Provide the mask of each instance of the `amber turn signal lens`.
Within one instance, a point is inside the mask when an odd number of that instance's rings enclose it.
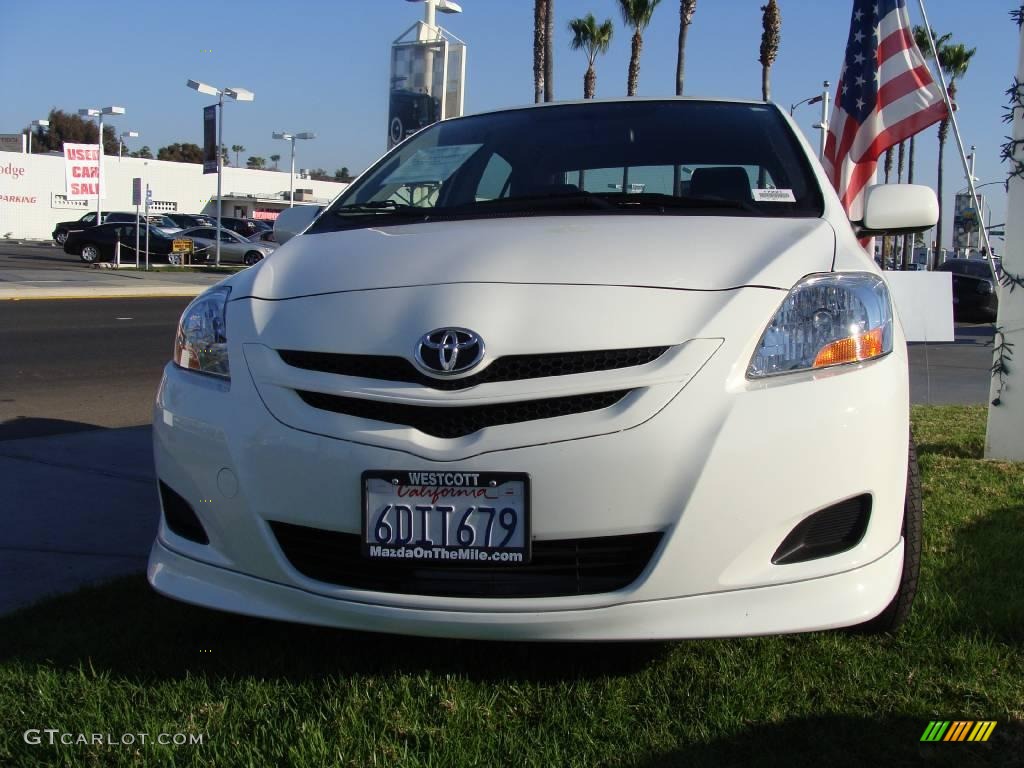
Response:
[[[877,328],[868,332],[829,343],[818,352],[813,364],[815,368],[866,360],[882,355],[884,350],[883,337],[883,328]]]

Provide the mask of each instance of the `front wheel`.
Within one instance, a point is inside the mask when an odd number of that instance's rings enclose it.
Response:
[[[857,631],[868,634],[894,633],[909,617],[918,586],[923,536],[923,512],[920,475],[915,444],[911,436],[909,444],[908,469],[902,529],[904,543],[903,564],[898,590],[889,605],[876,617],[856,627]]]
[[[57,245],[62,246],[64,245],[68,237],[68,232],[60,232],[53,238]]]
[[[173,266],[180,266],[182,263],[182,256],[178,253],[170,253],[168,256],[168,263]]]
[[[264,258],[262,254],[258,252],[249,252],[244,255],[243,260],[243,264],[248,267],[249,266],[253,266]]]
[[[80,259],[84,262],[90,264],[97,262],[100,258],[100,252],[99,247],[90,243],[83,246],[80,255]]]

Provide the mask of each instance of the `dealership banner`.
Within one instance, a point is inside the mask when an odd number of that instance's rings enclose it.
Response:
[[[203,149],[203,174],[217,173],[218,169],[217,148],[217,128],[216,124],[217,114],[217,105],[211,105],[204,108],[203,113],[204,144]]]
[[[99,156],[99,145],[64,143],[66,186],[66,196],[68,200],[95,200],[101,196],[101,186]],[[102,197],[106,198],[105,189],[102,189]]]

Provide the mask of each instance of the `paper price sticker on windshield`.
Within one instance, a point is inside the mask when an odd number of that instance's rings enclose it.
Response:
[[[772,202],[795,203],[796,199],[794,194],[791,189],[752,189],[754,202]]]
[[[382,184],[406,184],[443,183],[475,152],[480,148],[483,144],[467,144],[435,147],[419,150],[409,159],[404,162],[384,180]]]

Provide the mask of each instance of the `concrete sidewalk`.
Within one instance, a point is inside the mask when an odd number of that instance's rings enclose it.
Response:
[[[179,297],[192,297],[229,275],[223,273],[211,273],[176,271],[139,271],[133,267],[124,269],[94,268],[82,263],[78,259],[49,244],[21,244],[0,240],[0,300],[84,298]]]
[[[158,528],[159,510],[152,459],[150,426],[121,429],[100,429],[40,438],[0,441],[0,585],[0,616],[48,597],[145,569],[148,553]]]

